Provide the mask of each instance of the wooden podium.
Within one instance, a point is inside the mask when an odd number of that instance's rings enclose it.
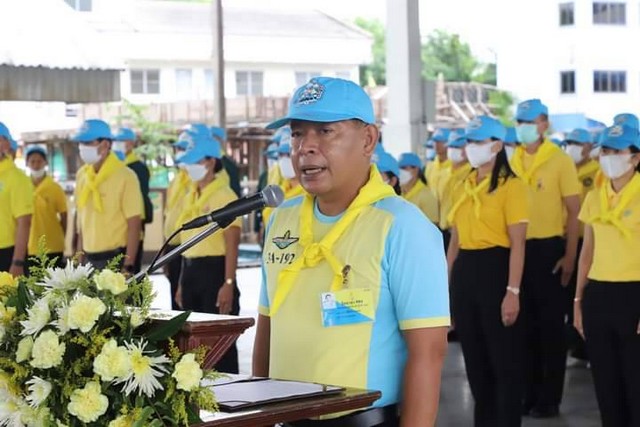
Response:
[[[206,369],[211,369],[243,332],[255,324],[255,320],[251,317],[228,316],[193,312],[189,317],[180,332],[174,338],[176,344],[181,351],[191,350],[203,345],[209,348],[203,365]],[[182,313],[181,311],[160,310],[149,313],[151,318],[158,321],[167,320]]]

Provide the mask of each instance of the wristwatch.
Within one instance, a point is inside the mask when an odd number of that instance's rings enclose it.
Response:
[[[510,292],[517,296],[520,294],[520,289],[519,287],[515,287],[509,286],[505,289]]]
[[[12,263],[12,265],[19,267],[24,267],[25,263],[25,261],[23,260],[13,260]]]
[[[227,278],[224,283],[226,285],[233,285],[235,283],[235,279],[229,278]]]

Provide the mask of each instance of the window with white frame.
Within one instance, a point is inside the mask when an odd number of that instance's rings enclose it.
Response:
[[[160,71],[157,69],[134,69],[130,71],[131,89],[131,94],[160,94]]]
[[[66,3],[75,10],[78,11],[84,12],[88,12],[92,11],[92,0],[65,0]]]
[[[626,25],[626,3],[618,2],[593,2],[593,23],[596,24],[622,25]]]
[[[192,98],[193,94],[193,88],[192,69],[176,69],[176,96],[181,99],[187,100]]]
[[[594,71],[593,85],[595,93],[626,93],[626,71]]]
[[[235,75],[236,77],[236,96],[263,96],[263,71],[236,71]]]
[[[561,88],[560,92],[563,94],[573,94],[576,92],[575,85],[575,71],[562,71],[560,74],[560,80]]]
[[[318,71],[303,71],[301,72],[295,72],[295,75],[296,87],[299,87],[305,85],[310,80],[315,77],[318,77],[322,74]]]
[[[560,26],[569,26],[574,25],[574,2],[567,2],[565,3],[559,3],[559,10]]]

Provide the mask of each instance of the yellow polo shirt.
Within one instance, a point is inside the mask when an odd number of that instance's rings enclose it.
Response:
[[[455,169],[453,167],[445,172],[442,176],[439,182],[439,187],[437,190],[440,209],[439,218],[439,225],[440,229],[445,230],[450,227],[447,218],[452,207],[455,202],[454,194],[457,186],[465,180],[469,175],[472,169],[471,165],[468,163],[464,163],[464,164]]]
[[[185,198],[190,188],[191,181],[186,171],[182,169],[180,169],[170,184],[167,190],[165,209],[164,232],[165,239],[169,238],[173,232],[177,231],[177,221],[181,214],[184,207]],[[176,245],[180,243],[179,235],[173,239],[172,244]]]
[[[84,251],[91,253],[110,251],[127,246],[127,220],[136,216],[142,218],[143,212],[142,196],[136,174],[122,163],[120,167],[116,170],[103,182],[98,185],[98,190],[102,201],[103,211],[99,212],[94,205],[93,200],[91,196],[83,208],[77,207],[77,216],[79,229],[81,233]],[[79,194],[87,181],[86,173],[88,168],[93,165],[84,165],[78,172],[76,180],[76,188],[74,197],[77,204]]]
[[[462,201],[453,214],[452,225],[457,229],[460,249],[477,250],[498,247],[510,248],[511,244],[508,230],[508,226],[528,222],[530,206],[527,186],[518,177],[512,177],[504,181],[503,179],[493,192],[489,193],[488,188],[478,193],[478,202],[474,201],[472,197],[466,196],[464,183],[457,187],[455,193],[455,199]],[[472,188],[476,187],[477,172],[475,170],[467,179]],[[479,210],[476,210],[476,204],[479,203]]]
[[[527,239],[544,239],[564,235],[565,218],[564,211],[564,198],[581,194],[582,189],[578,180],[576,167],[572,159],[563,151],[553,143],[545,140],[543,144],[550,144],[544,149],[550,152],[550,156],[531,173],[530,181],[523,176],[519,176],[527,182],[532,199],[529,226],[527,232]],[[540,155],[542,144],[538,151],[532,155],[528,154],[522,145],[518,147],[511,165],[515,163],[515,156],[521,156],[525,171],[530,170],[535,165],[536,156]],[[515,167],[514,172],[518,173]]]
[[[65,242],[65,235],[61,224],[59,215],[67,212],[67,205],[65,193],[61,186],[56,183],[48,174],[35,188],[35,192],[34,213],[32,219],[28,247],[28,255],[38,255],[40,238],[44,235],[48,253],[59,253],[64,252]]]
[[[0,161],[0,249],[8,248],[15,245],[15,238],[17,222],[17,218],[27,215],[32,215],[34,210],[33,199],[33,185],[30,179],[19,169],[15,165],[12,158],[6,158]]]
[[[428,219],[435,224],[438,224],[439,218],[438,200],[432,191],[423,182],[418,179],[413,188],[403,193],[403,197],[408,201],[417,206]]]
[[[209,256],[224,256],[226,253],[226,245],[223,232],[218,231],[190,249],[184,252],[183,256],[187,258],[193,258]],[[199,216],[204,215],[225,206],[231,202],[237,200],[237,196],[229,186],[225,185],[210,195],[207,200],[199,201],[202,207],[197,211],[185,218],[184,222],[189,221]],[[183,243],[203,230],[201,229],[194,229],[181,232],[179,236]],[[229,227],[242,227],[242,222],[241,218],[237,218]],[[214,185],[215,180],[207,185],[210,186]],[[206,192],[207,186],[201,191]]]
[[[593,230],[594,242],[593,261],[588,276],[591,280],[618,282],[640,281],[640,190],[640,174],[636,173],[633,179],[617,195],[613,190],[608,179],[603,182],[603,187],[595,189],[588,194],[582,207],[579,218],[582,222],[591,226]],[[630,197],[629,201],[619,214],[620,227],[627,232],[628,236],[618,227],[610,222],[605,222],[597,218],[602,212],[602,191],[605,191],[605,199],[610,209],[615,210],[625,196]]]
[[[429,163],[425,169],[425,177],[427,180],[427,184],[437,197],[437,191],[439,184],[440,179],[447,174],[452,167],[452,161],[447,159],[443,162],[437,157],[433,161]]]

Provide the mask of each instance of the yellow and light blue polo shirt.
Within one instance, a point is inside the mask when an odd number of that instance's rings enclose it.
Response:
[[[263,276],[259,312],[270,317],[270,377],[304,381],[382,391],[382,396],[373,406],[380,407],[400,402],[404,370],[408,353],[403,334],[404,330],[448,326],[450,322],[447,271],[441,233],[415,206],[398,196],[385,198],[365,208],[333,246],[333,253],[349,270],[348,288],[371,289],[375,320],[362,323],[330,327],[322,326],[321,293],[329,292],[334,274],[326,259],[314,267],[302,268],[292,289],[276,313],[271,313],[279,272],[302,255],[299,225],[303,196],[287,200],[274,212],[267,228],[263,257]],[[324,216],[316,206],[314,210],[313,229],[314,241],[320,241],[340,218]]]

